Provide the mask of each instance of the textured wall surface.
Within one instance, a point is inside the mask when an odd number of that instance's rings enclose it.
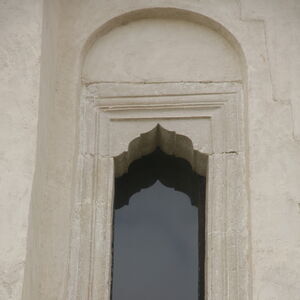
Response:
[[[42,1],[32,0],[11,0],[7,1],[0,1],[0,189],[1,193],[0,200],[0,300],[7,300],[21,299],[21,295],[25,262],[28,218],[35,162],[38,112],[41,42]]]
[[[23,300],[65,300],[68,272],[71,224],[71,216],[79,139],[79,110],[82,60],[87,51],[86,42],[96,40],[95,32],[104,23],[122,14],[138,9],[158,7],[173,7],[194,11],[219,22],[234,35],[245,54],[246,106],[247,173],[248,179],[251,255],[252,299],[265,300],[281,299],[300,300],[300,103],[300,34],[300,2],[296,0],[146,0],[52,0],[1,0],[0,5],[0,207],[0,300],[21,300],[23,283]],[[105,37],[97,42],[103,53],[102,61],[92,62],[89,67],[97,80],[106,79],[100,64],[109,63],[108,68],[113,67],[114,54],[125,67],[121,69],[115,69],[120,80],[136,81],[135,75],[138,69],[137,56],[141,64],[145,62],[147,67],[139,80],[143,79],[151,71],[156,80],[160,74],[170,80],[181,80],[171,72],[164,73],[168,64],[153,66],[145,56],[149,49],[168,60],[170,56],[159,52],[159,48],[150,48],[144,53],[135,53],[134,35],[123,45],[118,45],[118,37],[126,33],[126,26],[120,26],[111,39],[118,47],[110,51],[105,48]],[[184,47],[174,46],[174,53],[183,65]],[[144,38],[153,36],[164,43],[162,31],[156,37],[151,28]],[[190,73],[187,68],[185,79],[200,75],[197,70]],[[142,33],[144,25],[142,20],[136,31]],[[229,80],[238,71],[229,69]],[[213,28],[218,33],[224,34],[221,28]],[[122,52],[124,45],[131,51]],[[25,277],[24,272],[26,252],[27,256]],[[190,36],[186,39],[193,40],[193,29]],[[195,47],[200,45],[194,40]]]
[[[178,20],[170,20],[161,18],[156,20],[151,19],[132,22],[126,25],[118,27],[104,36],[98,39],[89,51],[85,61],[82,78],[84,82],[103,82],[107,81],[120,82],[171,82],[194,81],[236,81],[241,79],[240,73],[239,60],[229,43],[216,32],[204,26],[190,22]]]
[[[267,0],[263,1],[248,1],[242,0],[242,17],[246,20],[262,20],[265,32],[265,41],[267,52],[267,65],[271,82],[270,95],[265,99],[261,99],[252,105],[249,102],[250,168],[250,194],[252,222],[253,280],[254,296],[258,299],[300,299],[300,209],[300,187],[299,183],[300,171],[300,143],[299,136],[300,124],[299,120],[300,114],[300,87],[299,83],[300,61],[299,53],[300,49],[300,37],[299,33],[300,19],[300,1]]]

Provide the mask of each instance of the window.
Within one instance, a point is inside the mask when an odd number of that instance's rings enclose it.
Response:
[[[114,198],[119,189],[115,187],[115,178],[131,173],[132,167],[141,158],[152,153],[158,146],[164,153],[185,159],[196,173],[206,177],[205,238],[206,249],[205,258],[205,299],[239,299],[241,294],[248,298],[249,279],[248,224],[248,205],[246,181],[246,160],[243,144],[243,132],[242,97],[241,84],[223,82],[219,83],[156,83],[135,85],[131,83],[97,83],[89,85],[84,91],[84,112],[82,116],[82,146],[78,168],[78,180],[76,188],[70,262],[69,299],[110,300],[111,295],[112,277],[113,214],[118,211],[114,206]],[[187,194],[188,189],[169,184],[159,181],[164,185]],[[136,193],[142,188],[151,187],[151,184],[137,187]],[[135,201],[129,201],[128,210]],[[145,168],[142,173],[144,178],[147,173]],[[124,210],[122,204],[119,211]],[[202,256],[197,255],[200,262]],[[115,275],[122,273],[114,271]]]
[[[112,280],[112,300],[164,300],[199,300],[204,299],[204,271],[205,249],[205,177],[199,175],[193,171],[191,166],[186,160],[165,154],[158,147],[154,152],[135,161],[129,167],[128,172],[115,180],[114,223]]]

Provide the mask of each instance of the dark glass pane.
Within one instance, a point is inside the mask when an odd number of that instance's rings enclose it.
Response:
[[[114,226],[112,299],[117,300],[193,300],[204,299],[204,223],[204,199],[205,179],[194,173],[189,165],[185,160],[169,156],[158,150],[153,153],[133,163],[130,167],[128,173],[116,180]]]

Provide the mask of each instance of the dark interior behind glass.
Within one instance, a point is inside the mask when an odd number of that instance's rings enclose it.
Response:
[[[130,166],[128,172],[115,180],[114,223],[112,281],[111,300],[204,300],[205,223],[205,177],[196,174],[186,160],[165,154],[158,148],[154,152],[135,161]]]

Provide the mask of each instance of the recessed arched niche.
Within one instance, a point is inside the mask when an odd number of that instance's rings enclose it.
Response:
[[[196,173],[206,177],[205,276],[205,299],[228,299],[248,299],[249,268],[248,255],[248,209],[245,183],[244,124],[244,103],[241,52],[234,38],[221,25],[206,17],[191,12],[165,8],[136,11],[116,18],[103,25],[90,39],[85,49],[85,56],[83,60],[80,119],[80,152],[78,161],[77,186],[74,211],[68,299],[110,300],[111,288],[113,210],[115,177],[126,173],[131,163],[152,152],[158,147],[166,154],[185,159]]]
[[[177,16],[168,15],[164,17],[153,13],[153,17],[138,19],[130,22],[129,20],[98,37],[91,46],[85,59],[82,75],[83,81],[87,83],[100,82],[167,82],[202,81],[241,81],[241,68],[240,59],[233,46],[219,33],[207,26],[181,18]]]

